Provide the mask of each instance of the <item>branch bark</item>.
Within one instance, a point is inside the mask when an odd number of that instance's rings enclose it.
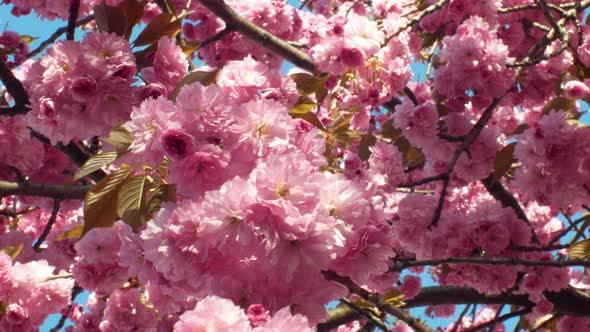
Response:
[[[291,45],[249,21],[245,19],[221,0],[197,0],[204,6],[224,21],[227,27],[231,29],[239,32],[253,41],[264,47],[273,53],[291,62],[296,65],[313,73],[316,73],[316,66],[308,55]]]
[[[33,183],[25,182],[23,183],[0,181],[0,197],[15,195],[32,196],[49,197],[61,200],[80,200],[84,199],[86,193],[92,186],[79,186],[55,184]]]
[[[516,199],[503,185],[500,181],[494,178],[493,174],[480,181],[485,187],[488,192],[498,201],[505,207],[510,207],[514,211],[518,218],[524,221],[528,225],[531,230],[532,237],[535,243],[540,243],[540,241],[526,214],[519,203]]]
[[[341,276],[332,271],[322,271],[322,274],[326,280],[336,283],[345,287],[352,293],[356,294],[365,300],[375,304],[378,308],[387,313],[404,322],[414,330],[420,332],[434,332],[434,330],[418,319],[401,309],[389,303],[386,299],[379,295],[368,291],[355,284],[350,277]]]
[[[78,18],[80,5],[80,0],[72,0],[70,4],[69,13],[68,23],[67,27],[66,36],[67,40],[74,40],[75,38],[75,34],[76,22]]]
[[[4,85],[8,93],[14,98],[15,104],[11,107],[0,107],[0,115],[11,116],[22,114],[26,114],[30,109],[30,105],[28,93],[22,84],[14,75],[2,58],[0,58],[0,79]]]
[[[405,304],[402,308],[405,309],[435,305],[483,304],[500,304],[513,305],[526,308],[536,305],[528,299],[528,295],[524,294],[510,294],[488,295],[479,293],[475,290],[470,288],[447,286],[435,286],[422,288],[419,294],[411,300],[404,300]],[[554,313],[561,315],[565,315],[590,317],[590,297],[583,295],[570,287],[559,292],[545,292],[544,295],[554,306]],[[362,316],[347,308],[338,307],[328,312],[329,317],[327,321],[317,325],[318,332],[327,331],[334,328],[363,318]]]

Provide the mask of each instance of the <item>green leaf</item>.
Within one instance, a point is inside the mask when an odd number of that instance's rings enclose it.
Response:
[[[176,200],[175,195],[176,190],[176,186],[172,184],[162,184],[154,189],[147,205],[147,220],[151,219],[153,213],[157,211],[160,207],[163,202],[174,201]]]
[[[35,37],[28,35],[20,35],[20,37],[21,41],[29,45],[39,38],[40,37]]]
[[[22,243],[19,245],[14,245],[3,247],[0,251],[8,255],[13,261],[16,260],[16,259],[21,252],[24,247],[24,244]]]
[[[145,0],[140,1],[136,0],[125,0],[120,3],[118,7],[120,8],[125,18],[125,30],[124,34],[127,41],[130,37],[134,26],[139,23],[143,15],[145,5],[147,1]]]
[[[317,105],[307,97],[301,97],[297,103],[289,112],[292,118],[300,118],[310,123],[321,130],[325,131],[326,130],[321,122],[317,117],[311,110]]]
[[[417,167],[424,164],[425,162],[425,157],[421,150],[417,148],[413,147],[410,147],[407,152],[405,156],[405,164],[410,168]]]
[[[590,256],[590,239],[586,239],[572,245],[569,249],[568,252],[568,259],[572,260],[579,259],[585,259],[587,260]]]
[[[556,318],[555,315],[556,314],[548,314],[539,318],[538,318],[536,322],[532,328],[531,331],[536,331],[547,324],[548,324]],[[547,329],[550,330],[551,332],[551,329]]]
[[[145,222],[145,206],[144,202],[147,177],[144,175],[139,175],[128,178],[121,187],[119,191],[117,203],[117,213],[122,220],[136,230]]]
[[[142,68],[148,67],[153,65],[153,56],[149,56],[154,54],[157,50],[157,44],[154,44],[142,50],[133,53],[134,56],[136,60],[136,65],[138,69],[138,70]]]
[[[364,161],[368,160],[371,154],[370,150],[369,149],[370,147],[376,144],[376,138],[374,135],[370,134],[366,134],[362,136],[359,147],[359,155],[360,159]]]
[[[62,240],[81,237],[84,228],[83,224],[74,227],[67,231],[62,233],[58,236],[57,235],[56,241],[60,241]]]
[[[506,174],[506,172],[510,169],[512,164],[516,161],[514,157],[514,153],[516,142],[507,145],[502,148],[496,155],[494,162],[493,171],[493,175],[495,179],[499,179]]]
[[[290,76],[296,84],[297,88],[302,95],[308,96],[312,94],[316,95],[317,102],[321,104],[327,95],[327,90],[325,86],[325,83],[328,77],[327,75],[320,77],[305,73],[297,73]]]
[[[393,120],[390,119],[383,123],[381,130],[381,135],[386,138],[394,139],[400,136],[401,134],[401,130],[394,127],[393,124]]]
[[[554,110],[557,111],[563,111],[567,113],[570,113],[575,115],[576,111],[575,100],[570,99],[561,97],[557,97],[552,99],[544,106],[542,114],[545,115]]]
[[[108,175],[87,192],[84,203],[84,227],[82,236],[92,229],[99,227],[110,227],[117,219],[117,204],[118,192],[123,184],[133,171],[133,168],[117,170]]]
[[[133,141],[131,136],[129,132],[124,128],[119,126],[112,129],[109,134],[106,138],[102,138],[102,142],[103,141],[112,145],[116,150],[118,156],[124,155],[128,150]]]
[[[116,151],[109,152],[102,152],[95,155],[88,159],[80,169],[76,172],[71,181],[74,182],[110,164],[115,161],[118,155]]]
[[[392,288],[388,290],[387,290],[383,296],[386,302],[392,304],[397,307],[401,307],[402,306],[406,304],[402,301],[404,299],[405,295],[402,291],[396,288]]]
[[[152,20],[138,36],[134,42],[134,46],[142,46],[157,43],[162,36],[175,37],[181,30],[181,25],[182,17],[178,17],[170,13],[161,13],[152,19]]]
[[[199,71],[191,72],[180,81],[175,88],[172,95],[172,100],[175,101],[182,87],[197,82],[201,83],[203,86],[207,86],[214,82],[219,71],[220,70],[215,70],[210,72],[206,71]]]
[[[100,4],[93,7],[96,23],[99,31],[103,32],[114,33],[120,36],[125,36],[126,28],[126,20],[125,15],[121,8],[109,6],[105,4]]]

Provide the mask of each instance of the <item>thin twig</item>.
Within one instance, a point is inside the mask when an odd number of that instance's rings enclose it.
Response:
[[[540,240],[537,235],[534,228],[531,223],[526,214],[519,203],[516,199],[503,185],[499,180],[495,179],[493,174],[490,174],[489,176],[481,180],[481,182],[489,193],[498,201],[502,204],[503,207],[510,207],[515,213],[518,218],[525,222],[531,231],[533,242],[539,244]]]
[[[212,43],[213,43],[221,39],[233,31],[229,26],[225,26],[227,27],[225,28],[213,36],[207,39],[200,43],[199,44],[199,48],[202,48],[207,46]]]
[[[322,274],[326,280],[334,282],[347,288],[350,292],[358,295],[365,300],[375,304],[378,308],[387,313],[402,321],[416,331],[421,332],[434,332],[434,330],[401,309],[391,304],[380,295],[372,293],[362,288],[353,282],[351,278],[338,275],[338,274],[332,271],[322,271]]]
[[[462,331],[467,332],[473,332],[487,328],[492,326],[496,324],[507,320],[511,318],[521,316],[529,313],[532,312],[532,307],[528,307],[523,309],[505,314],[506,315],[499,316],[487,322],[464,330]]]
[[[586,215],[576,220],[569,226],[564,229],[553,238],[549,241],[548,245],[552,245],[559,241],[562,237],[569,233],[575,226],[576,225],[582,222],[586,222],[590,219],[590,215]]]
[[[66,33],[68,26],[64,26],[56,30],[48,39],[44,41],[35,49],[26,55],[26,59],[30,59],[30,58],[35,56],[42,52],[45,48],[55,42],[62,34]],[[94,20],[94,15],[90,15],[78,21],[75,26],[78,27],[82,25],[86,24]]]
[[[393,38],[413,25],[419,23],[423,18],[429,14],[433,13],[439,9],[446,4],[450,0],[440,0],[435,3],[424,9],[420,14],[413,18],[409,20],[394,32],[385,38],[385,46]]]
[[[459,316],[455,321],[451,330],[451,332],[456,332],[464,316],[465,316],[471,305],[466,305],[464,309],[462,311]]]
[[[4,85],[8,93],[11,95],[14,100],[14,106],[10,107],[0,107],[0,115],[11,116],[27,113],[30,109],[30,104],[28,94],[22,83],[14,75],[1,56],[0,58],[0,79]]]
[[[66,311],[66,313],[62,314],[62,315],[59,321],[56,325],[56,326],[51,329],[50,332],[57,332],[64,326],[67,319],[72,309],[75,300],[78,295],[83,292],[82,288],[76,285],[75,285],[72,290],[71,294],[70,303]]]
[[[377,327],[381,329],[382,331],[387,332],[388,330],[387,326],[383,323],[380,319],[370,312],[361,308],[358,306],[353,302],[346,298],[341,298],[340,301],[358,313],[364,316],[368,321],[373,323]]]
[[[36,252],[40,252],[42,251],[41,246],[50,232],[53,226],[56,221],[60,206],[61,201],[58,199],[54,199],[53,203],[53,207],[51,215],[42,233],[35,243],[34,242],[33,248]]]

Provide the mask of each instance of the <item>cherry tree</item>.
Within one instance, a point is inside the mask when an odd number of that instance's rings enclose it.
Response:
[[[527,331],[590,331],[590,169],[590,135],[583,105],[590,101],[590,28],[584,20],[590,0],[305,0],[296,6],[283,0],[3,0],[16,19],[23,14],[67,22],[34,50],[29,48],[33,37],[7,30],[0,34],[0,76],[3,86],[0,102],[0,331],[36,331],[51,313],[62,314],[55,332],[71,321],[68,331],[504,331],[508,326]],[[82,291],[91,294],[84,306],[73,301]],[[411,69],[418,63],[427,68],[419,76]]]

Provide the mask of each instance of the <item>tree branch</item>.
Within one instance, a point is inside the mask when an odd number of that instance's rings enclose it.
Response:
[[[62,315],[56,326],[51,329],[50,332],[55,332],[60,331],[63,326],[64,326],[69,314],[70,313],[73,306],[75,300],[78,295],[83,292],[83,289],[77,285],[75,285],[72,290],[70,299],[70,303],[67,309],[66,313],[62,314]]]
[[[500,265],[513,266],[540,267],[564,267],[577,266],[590,267],[590,261],[579,259],[564,261],[544,261],[526,260],[519,258],[492,258],[458,257],[449,257],[451,258],[424,260],[407,260],[395,262],[389,269],[389,272],[399,272],[409,268],[425,266],[435,266],[443,264],[465,264],[488,265],[496,266]]]
[[[66,145],[59,143],[55,146],[66,155],[79,166],[82,166],[88,160],[89,156],[73,142],[71,142]],[[102,170],[100,168],[87,176],[96,182],[98,182],[108,175]],[[51,143],[49,139],[43,135],[31,128],[29,128],[32,136],[44,144],[51,145]]]
[[[406,304],[403,308],[410,308],[434,305],[457,304],[501,304],[514,305],[524,307],[535,306],[528,298],[528,294],[509,294],[489,295],[478,293],[476,290],[468,288],[447,286],[424,287],[417,296],[412,299],[404,301]],[[578,316],[590,316],[590,298],[580,294],[572,289],[565,289],[559,292],[545,292],[544,295],[549,301],[553,303],[555,312],[560,314]]]
[[[0,197],[3,197],[15,195],[32,196],[49,197],[60,200],[80,200],[84,199],[86,192],[92,187],[88,186],[79,186],[55,184],[33,183],[28,182],[20,183],[14,182],[0,181]]]
[[[485,323],[463,330],[465,332],[473,332],[484,329],[488,327],[490,327],[496,324],[507,320],[511,318],[521,316],[529,313],[532,312],[532,307],[528,307],[523,309],[505,314],[506,315],[499,316]]]
[[[75,34],[76,22],[78,18],[80,5],[80,0],[72,0],[70,4],[68,21],[66,35],[67,40],[74,40],[75,38]]]
[[[351,278],[338,275],[338,274],[332,271],[322,271],[322,274],[326,280],[334,282],[347,288],[350,292],[358,295],[365,300],[375,304],[378,308],[402,321],[416,331],[421,332],[434,332],[434,330],[426,325],[418,319],[412,316],[403,310],[393,305],[380,295],[367,291],[354,283]]]
[[[57,215],[59,211],[60,205],[60,200],[58,199],[54,199],[53,203],[53,207],[51,215],[42,233],[35,243],[34,242],[33,249],[37,252],[43,251],[40,248],[43,243],[50,232],[57,218]]]
[[[308,55],[272,34],[249,21],[245,19],[221,0],[197,0],[204,6],[224,21],[227,27],[240,33],[277,55],[310,72],[316,73],[316,66]]]
[[[493,173],[488,176],[480,181],[485,187],[490,194],[505,207],[510,207],[515,213],[518,218],[522,220],[528,225],[531,230],[532,237],[534,243],[541,243],[531,223],[526,214],[516,199],[503,185],[500,181],[494,178]]]
[[[26,58],[29,59],[37,55],[43,51],[46,47],[53,43],[63,34],[68,30],[68,26],[64,26],[56,30],[48,39],[44,41],[35,49],[26,55]],[[77,27],[88,23],[94,20],[94,15],[90,15],[78,21],[75,25]]]
[[[0,115],[12,116],[20,114],[26,114],[30,109],[30,105],[28,93],[22,84],[14,75],[2,58],[0,56],[0,79],[4,85],[7,91],[14,99],[15,105],[11,107],[0,107]]]

